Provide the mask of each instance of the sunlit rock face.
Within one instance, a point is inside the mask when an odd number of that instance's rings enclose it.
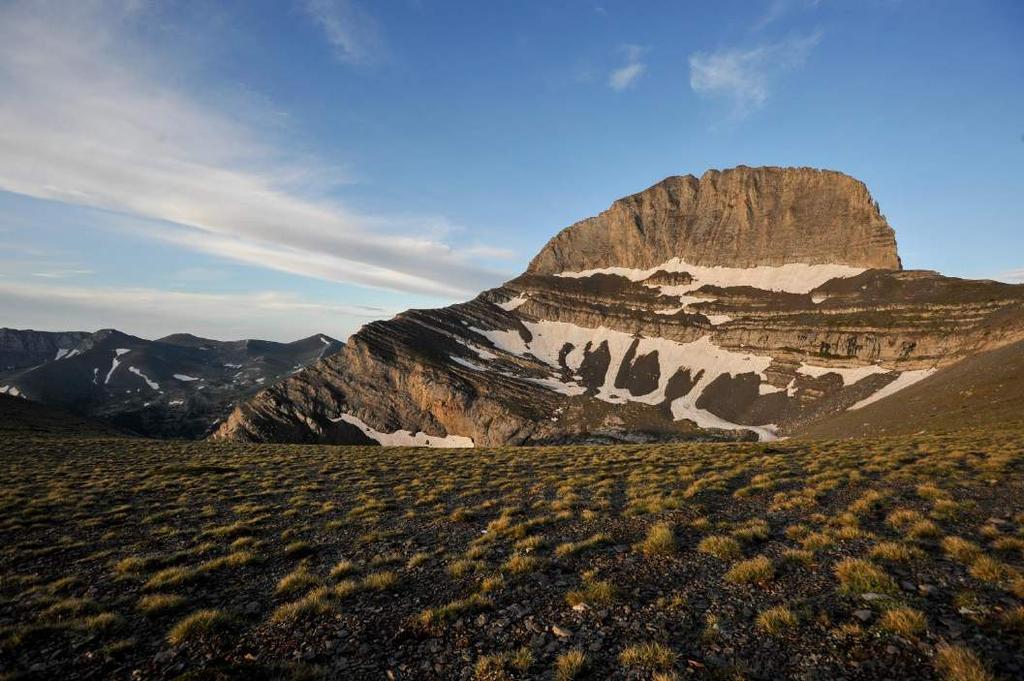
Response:
[[[948,278],[932,272],[902,271],[894,235],[863,183],[831,170],[742,168],[668,179],[556,234],[519,277],[468,302],[436,310],[413,310],[361,328],[338,354],[262,392],[235,410],[214,436],[236,440],[449,446],[738,438],[767,440],[792,433],[807,423],[861,405],[876,395],[887,395],[965,357],[1024,338],[1024,286]]]

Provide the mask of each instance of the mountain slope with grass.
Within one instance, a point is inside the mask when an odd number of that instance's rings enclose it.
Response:
[[[802,436],[826,438],[848,438],[945,432],[982,427],[1000,428],[1024,425],[1024,342],[1018,342],[1002,348],[972,356],[930,375],[919,382],[892,395],[808,425],[797,433]]]

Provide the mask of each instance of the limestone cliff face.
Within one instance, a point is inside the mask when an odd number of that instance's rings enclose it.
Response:
[[[770,437],[797,432],[804,423],[852,408],[891,386],[902,386],[979,352],[1024,340],[1024,286],[949,278],[930,271],[901,271],[893,234],[862,183],[838,173],[805,169],[739,168],[692,177],[670,178],[644,192],[616,202],[607,212],[562,231],[544,248],[524,274],[468,302],[437,310],[414,310],[363,327],[338,354],[271,387],[239,406],[214,436],[247,441],[444,444],[454,435],[480,445]],[[609,272],[585,273],[600,268],[623,268]]]
[[[691,175],[670,177],[639,193],[616,201],[607,211],[568,227],[555,236],[531,262],[529,272],[544,274],[619,266],[643,269],[655,267],[676,256],[691,265],[741,267],[794,263],[837,264],[883,269],[901,269],[894,234],[863,183],[841,173],[807,168],[741,167],[723,171],[709,170],[699,179]]]

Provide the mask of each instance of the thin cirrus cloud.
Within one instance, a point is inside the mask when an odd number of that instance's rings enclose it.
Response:
[[[297,189],[302,179],[331,172],[308,160],[291,158],[229,112],[211,108],[186,93],[164,84],[175,79],[154,75],[175,65],[163,62],[132,42],[128,26],[146,6],[127,0],[69,5],[56,2],[14,2],[0,9],[0,85],[6,96],[0,111],[0,189],[37,198],[102,209],[140,219],[138,230],[157,239],[239,262],[310,277],[403,292],[449,297],[464,296],[501,281],[503,274],[477,264],[477,250],[462,251],[441,241],[434,233],[438,219],[361,215],[336,202],[307,196]]]
[[[724,49],[713,52],[696,52],[689,57],[690,77],[690,86],[695,93],[705,98],[726,100],[730,105],[730,117],[740,119],[763,107],[769,99],[771,86],[781,74],[803,65],[824,36],[820,30],[808,35],[792,37],[782,41],[750,48],[736,48]]]
[[[812,9],[820,5],[821,0],[771,0],[764,12],[753,25],[752,30],[759,31],[764,29],[788,14],[797,10],[805,9]]]
[[[367,12],[350,0],[301,0],[301,7],[310,18],[318,25],[333,48],[336,57],[341,61],[352,64],[369,64],[380,60],[384,52],[384,44],[376,23]]]
[[[21,325],[41,330],[95,330],[108,327],[121,329],[146,338],[157,338],[186,329],[195,330],[206,336],[222,339],[257,337],[286,341],[319,333],[340,335],[338,331],[352,331],[353,319],[366,321],[394,313],[390,310],[373,306],[327,304],[307,301],[292,295],[273,291],[217,294],[173,291],[141,287],[82,287],[66,285],[44,285],[33,283],[0,280],[0,318],[18,318]]]
[[[626,63],[622,66],[611,71],[608,78],[608,86],[615,91],[621,91],[627,89],[636,83],[646,70],[646,65],[640,60],[646,49],[638,45],[623,45],[621,50],[625,56]]]

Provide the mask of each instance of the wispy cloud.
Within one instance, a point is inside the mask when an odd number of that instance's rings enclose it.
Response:
[[[32,272],[32,276],[40,278],[51,279],[61,279],[91,275],[95,273],[94,270],[86,269],[53,269],[48,270]]]
[[[185,330],[209,337],[224,339],[264,337],[268,329],[284,329],[288,335],[267,338],[271,340],[289,341],[316,333],[325,333],[344,338],[368,320],[391,315],[394,311],[372,306],[327,304],[303,299],[287,293],[268,291],[239,294],[173,291],[143,288],[86,287],[0,280],[0,319],[18,319],[18,325],[45,330],[116,328],[142,337],[155,338]]]
[[[624,54],[626,63],[622,66],[611,71],[608,78],[608,86],[614,90],[621,91],[631,87],[643,74],[646,70],[646,65],[640,60],[647,49],[638,45],[624,45],[619,50]]]
[[[331,172],[329,166],[288,155],[257,127],[243,122],[235,111],[210,107],[186,91],[173,87],[174,58],[157,54],[132,39],[131,26],[148,7],[129,0],[78,3],[14,1],[0,8],[0,88],[5,94],[0,113],[0,189],[44,199],[98,208],[141,219],[137,228],[155,238],[236,261],[307,276],[398,291],[454,297],[465,296],[500,281],[504,275],[478,264],[479,256],[452,247],[434,236],[437,217],[364,215],[310,191],[304,179]]]
[[[809,35],[793,37],[779,42],[746,49],[726,49],[713,52],[700,52],[692,54],[689,59],[690,73],[690,85],[694,92],[703,97],[725,99],[731,103],[731,117],[741,118],[764,106],[769,97],[772,83],[782,73],[802,65],[824,36],[820,30]]]
[[[780,19],[791,12],[800,9],[809,9],[817,7],[821,2],[821,0],[770,0],[764,12],[753,25],[753,30],[758,31],[762,30]]]
[[[323,31],[338,58],[346,63],[361,64],[369,63],[379,60],[383,50],[383,44],[377,24],[370,15],[352,0],[300,0],[303,9]]]

